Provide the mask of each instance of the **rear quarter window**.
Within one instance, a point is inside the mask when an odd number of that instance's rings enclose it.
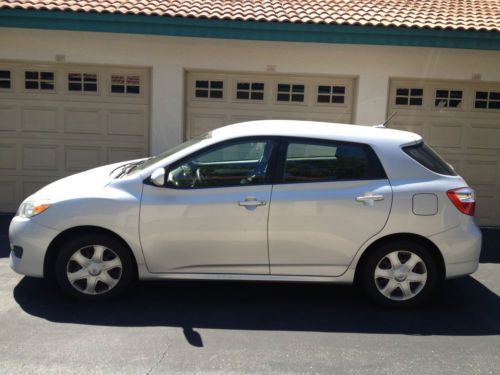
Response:
[[[423,166],[432,171],[439,174],[451,176],[455,176],[457,175],[451,166],[445,161],[430,147],[423,143],[420,143],[415,145],[404,147],[402,148],[404,152]]]

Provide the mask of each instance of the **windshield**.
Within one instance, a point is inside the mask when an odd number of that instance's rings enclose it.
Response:
[[[168,157],[191,146],[211,137],[211,132],[209,132],[193,138],[172,148],[171,148],[164,152],[160,154],[147,159],[142,163],[132,170],[130,174],[136,173],[138,171],[143,170],[163,159]]]

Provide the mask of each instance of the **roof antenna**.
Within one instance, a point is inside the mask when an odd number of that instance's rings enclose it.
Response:
[[[376,125],[373,127],[378,128],[388,128],[387,124],[388,124],[390,120],[391,120],[396,116],[397,112],[393,112],[386,120],[385,122],[379,125]]]

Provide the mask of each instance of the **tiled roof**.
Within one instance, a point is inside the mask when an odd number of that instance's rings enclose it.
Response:
[[[0,8],[17,8],[25,9],[126,14],[171,17],[217,19],[251,21],[305,23],[341,25],[386,26],[419,28],[500,31],[500,0],[150,0],[4,0],[0,0]]]

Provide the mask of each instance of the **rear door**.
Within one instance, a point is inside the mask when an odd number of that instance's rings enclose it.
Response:
[[[383,229],[390,211],[392,197],[392,190],[385,173],[374,151],[367,145],[342,142],[305,139],[290,139],[281,145],[277,181],[273,187],[268,228],[271,275],[282,275],[338,276],[344,272],[363,243]]]

